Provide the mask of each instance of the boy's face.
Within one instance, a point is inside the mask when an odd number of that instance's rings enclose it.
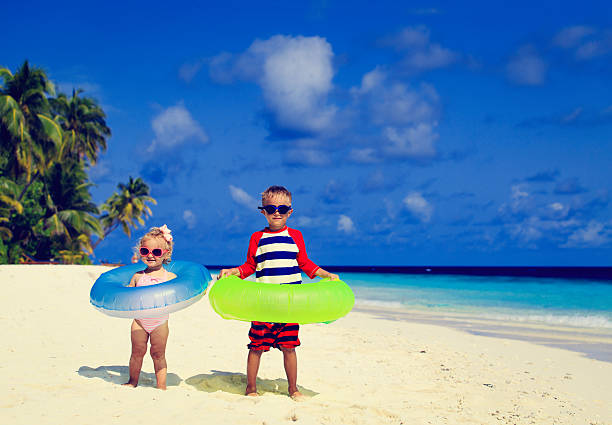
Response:
[[[287,220],[294,210],[290,209],[286,214],[280,214],[278,209],[272,214],[268,214],[265,210],[261,210],[262,214],[267,218],[268,224],[269,229],[273,231],[277,231],[283,228],[286,224]],[[285,195],[279,195],[281,194],[269,197],[264,200],[262,204],[265,208],[266,205],[281,206],[279,205],[291,206],[291,200]]]

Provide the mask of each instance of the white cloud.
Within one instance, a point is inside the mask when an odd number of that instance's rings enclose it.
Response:
[[[513,185],[511,188],[511,196],[512,200],[516,202],[519,201],[524,198],[528,198],[529,194],[526,190],[524,185]]]
[[[180,79],[187,83],[191,82],[195,76],[200,70],[204,64],[203,60],[193,63],[187,63],[182,65],[179,69],[178,73]]]
[[[432,69],[441,68],[445,67],[455,62],[459,59],[459,54],[430,41],[430,32],[428,28],[424,26],[417,26],[403,29],[398,35],[387,40],[385,44],[390,44],[399,50],[405,51],[405,56],[401,61],[400,67],[409,72],[420,72]]]
[[[231,198],[237,203],[255,211],[257,210],[258,202],[255,198],[248,194],[247,192],[240,188],[229,184],[230,194]]]
[[[255,40],[245,53],[232,57],[224,54],[211,61],[211,75],[225,75],[225,81],[231,75],[241,79],[254,81],[261,87],[267,108],[272,116],[274,127],[287,130],[317,133],[323,132],[333,127],[337,107],[328,103],[328,95],[332,88],[333,68],[333,52],[331,46],[323,37],[294,37],[278,35],[266,40]]]
[[[397,48],[402,50],[417,47],[422,48],[428,45],[430,41],[430,30],[424,26],[418,26],[416,27],[409,27],[405,28],[396,36],[390,39],[389,40],[389,44],[393,44]]]
[[[310,228],[318,226],[322,225],[321,224],[321,220],[323,219],[319,218],[321,217],[315,218],[309,216],[299,215],[295,218],[295,222],[298,228],[310,227]]]
[[[433,213],[433,206],[423,197],[421,193],[417,192],[412,192],[405,197],[403,201],[405,208],[415,217],[422,222],[426,223],[430,221]]]
[[[501,204],[498,210],[501,218],[505,220],[516,221],[517,217],[521,219],[532,213],[534,209],[533,205],[532,198],[527,191],[527,185],[523,184],[512,185],[511,190],[510,201]]]
[[[376,170],[376,171],[370,174],[365,182],[364,187],[370,190],[374,190],[379,189],[384,187],[386,182],[384,174],[380,170]]]
[[[546,208],[542,211],[542,216],[549,219],[556,220],[562,220],[567,218],[569,214],[570,210],[569,205],[566,205],[560,202],[555,202],[548,204]]]
[[[516,84],[523,85],[540,85],[544,83],[548,66],[546,62],[541,57],[533,46],[524,46],[511,58],[506,68],[507,75],[510,80]]]
[[[612,234],[612,230],[603,225],[605,224],[595,221],[590,221],[586,227],[578,229],[573,233],[569,237],[566,244],[562,245],[562,247],[572,248],[571,247],[585,248],[602,246],[610,242]]]
[[[550,208],[555,211],[560,211],[564,209],[564,208],[563,204],[559,203],[560,202],[556,202],[551,204],[550,203],[549,208]]]
[[[425,50],[415,52],[408,56],[402,61],[402,65],[412,70],[422,71],[431,69],[442,68],[456,62],[458,55],[448,49],[444,48],[437,44],[433,44],[428,46]]]
[[[562,30],[554,37],[553,42],[556,45],[563,48],[571,48],[575,47],[580,44],[583,39],[588,36],[594,33],[595,31],[592,27],[584,26],[572,26]]]
[[[413,127],[398,129],[389,127],[384,130],[384,135],[390,143],[383,150],[392,156],[418,158],[424,158],[436,156],[435,143],[440,136],[433,130],[437,123],[420,123]]]
[[[314,166],[324,166],[329,165],[331,161],[327,153],[321,150],[312,148],[292,148],[287,151],[284,157],[284,162],[288,164],[300,164]]]
[[[158,114],[152,121],[152,127],[155,134],[155,138],[149,149],[150,152],[157,148],[172,148],[184,142],[191,140],[197,141],[201,143],[205,143],[209,140],[207,134],[193,118],[185,106],[179,103],[175,106],[169,107]]]
[[[544,216],[533,215],[525,218],[518,222],[508,224],[505,226],[510,236],[525,247],[532,249],[537,248],[537,241],[544,240],[555,241],[559,242],[560,238],[564,238],[567,234],[580,225],[578,221],[574,219],[559,219],[553,218],[549,219]]]
[[[390,177],[389,175],[385,175],[380,169],[374,171],[360,180],[359,184],[361,188],[361,191],[366,193],[371,192],[387,192],[391,190],[401,184],[402,179],[395,176]]]
[[[352,161],[357,163],[366,164],[370,164],[380,162],[380,160],[374,148],[363,148],[361,149],[352,149],[349,153],[348,158]]]
[[[209,74],[211,79],[216,82],[222,84],[231,84],[235,79],[240,77],[239,76],[234,68],[234,55],[226,52],[223,52],[214,57],[209,60]]]
[[[530,248],[536,248],[534,242],[542,238],[543,235],[542,230],[542,221],[537,217],[530,217],[530,218],[519,223],[511,225],[509,228],[511,236],[522,244]]]
[[[335,179],[331,179],[327,184],[324,191],[321,195],[325,202],[334,203],[341,202],[346,199],[348,190],[347,185],[343,182],[336,181]]]
[[[197,221],[197,219],[194,213],[190,210],[185,210],[183,213],[183,220],[186,222],[188,229],[194,229],[196,225]]]
[[[520,246],[531,249],[537,249],[539,243],[552,243],[564,248],[575,247],[579,248],[600,246],[606,244],[612,240],[612,227],[595,221],[586,224],[580,217],[584,216],[584,212],[580,212],[580,206],[568,202],[550,201],[548,193],[544,194],[536,192],[530,193],[528,186],[524,183],[511,186],[510,200],[500,206],[496,220],[500,221],[506,235]]]
[[[561,118],[561,123],[565,124],[569,124],[575,121],[579,118],[582,113],[583,109],[582,107],[579,107],[575,109],[570,113],[562,117]]]
[[[355,87],[350,91],[355,95],[363,95],[368,93],[382,86],[387,78],[387,73],[379,65],[373,70],[366,73],[362,78],[361,87]]]
[[[365,115],[372,125],[379,127],[381,143],[377,143],[375,147],[354,148],[349,157],[352,161],[362,163],[375,162],[379,156],[397,158],[408,158],[417,159],[432,158],[437,155],[435,144],[439,137],[437,131],[439,111],[439,97],[436,91],[431,85],[422,84],[417,91],[402,83],[390,81],[387,72],[383,69],[378,67],[363,76],[361,86],[355,87],[351,90],[356,105],[363,110]]]
[[[583,44],[578,48],[576,50],[575,55],[578,60],[588,60],[605,55],[612,51],[612,36],[608,35],[607,37],[602,39],[589,41]]]
[[[608,29],[603,31],[589,26],[574,26],[563,29],[553,39],[553,44],[559,47],[569,50],[573,53],[575,59],[581,61],[591,60],[606,55],[612,51],[612,31]]]
[[[345,215],[340,215],[337,228],[340,231],[349,234],[355,232],[355,226],[351,218]]]
[[[357,101],[364,103],[374,124],[381,125],[404,125],[415,124],[426,121],[435,121],[439,113],[439,96],[433,86],[426,84],[422,84],[417,91],[402,83],[394,83],[389,80],[387,72],[378,67],[364,75],[361,86],[350,90]]]

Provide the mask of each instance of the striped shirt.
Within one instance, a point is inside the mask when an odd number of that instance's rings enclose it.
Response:
[[[251,237],[247,254],[247,261],[239,267],[241,278],[245,278],[255,273],[257,282],[275,284],[302,284],[301,271],[305,272],[312,279],[319,267],[307,257],[302,235],[300,231],[286,227],[274,233],[267,228],[261,231],[255,232]]]

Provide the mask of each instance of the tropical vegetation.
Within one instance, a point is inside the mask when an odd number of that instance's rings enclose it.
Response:
[[[0,68],[0,264],[23,262],[27,259],[84,264],[92,263],[96,246],[115,229],[120,228],[130,237],[132,228],[142,225],[151,212],[149,204],[156,204],[146,183],[140,178],[129,177],[128,184],[118,183],[118,190],[99,206],[92,202],[90,190],[93,184],[89,179],[88,172],[106,149],[111,130],[106,123],[106,114],[94,99],[83,95],[83,91],[75,88],[70,96],[56,92],[53,84],[42,69],[32,66],[26,61],[13,73],[7,68]]]

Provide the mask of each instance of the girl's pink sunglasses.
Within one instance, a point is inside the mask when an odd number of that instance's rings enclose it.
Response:
[[[139,250],[140,255],[142,256],[146,256],[150,253],[152,253],[152,255],[156,257],[160,257],[165,254],[169,250],[163,250],[159,248],[155,248],[151,250],[149,248],[145,247],[141,247]]]

